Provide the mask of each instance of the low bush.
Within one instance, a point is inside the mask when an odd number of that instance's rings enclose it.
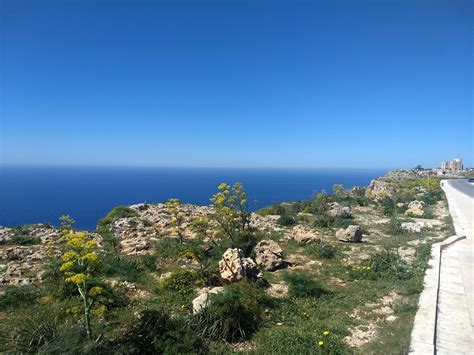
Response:
[[[15,317],[2,319],[2,325],[0,329],[2,332],[2,340],[0,343],[0,352],[8,349],[8,353],[39,353],[45,345],[54,340],[57,336],[58,330],[60,326],[59,316],[61,312],[60,307],[47,305],[36,305],[36,306],[16,312]]]
[[[166,289],[175,291],[181,294],[186,295],[192,293],[194,289],[194,284],[197,279],[197,273],[187,270],[178,270],[173,273],[163,281],[162,286]]]
[[[107,216],[103,218],[99,221],[98,226],[105,226],[111,224],[114,220],[122,218],[132,217],[136,217],[139,216],[138,212],[135,210],[129,207],[125,206],[117,206],[112,209],[107,215]]]
[[[390,219],[388,226],[388,231],[390,235],[395,236],[406,234],[406,232],[401,226],[401,221],[397,218],[394,216],[393,215]]]
[[[33,304],[36,300],[40,294],[40,293],[35,287],[30,285],[24,286],[15,286],[9,285],[4,288],[4,293],[0,295],[0,310],[12,310],[19,306],[25,306]]]
[[[412,269],[408,263],[400,256],[394,253],[387,250],[383,250],[385,251],[380,251],[373,254],[363,263],[372,269],[375,274],[379,277],[389,278],[395,280],[407,280],[412,277],[413,273]]]
[[[416,313],[418,308],[417,303],[412,300],[403,299],[393,304],[393,309],[396,314],[406,313],[410,313],[414,314]]]
[[[295,217],[292,216],[287,214],[283,214],[278,218],[277,223],[278,224],[282,226],[292,226],[296,224],[297,222],[295,218]]]
[[[260,209],[255,213],[262,215],[262,216],[275,215],[281,215],[285,213],[287,213],[286,212],[285,208],[281,205],[277,204],[278,205],[273,205]]]
[[[103,261],[101,265],[100,273],[108,277],[118,277],[124,280],[131,282],[136,282],[142,280],[144,276],[144,269],[138,260],[134,260],[120,255],[108,254],[103,257]]]
[[[22,227],[15,227],[13,230],[12,239],[12,243],[14,244],[26,246],[27,245],[31,245],[40,244],[41,242],[41,238],[30,234],[30,230],[28,228]]]
[[[312,254],[318,258],[327,259],[331,259],[335,257],[337,251],[335,247],[329,243],[328,243],[324,241],[320,241],[313,243],[306,248],[307,251]]]
[[[315,298],[319,297],[327,292],[320,283],[315,280],[313,276],[303,272],[295,272],[289,273],[289,272],[284,275],[285,280],[288,284],[289,296],[299,298],[311,297]]]
[[[380,204],[382,208],[383,214],[387,216],[391,216],[395,214],[396,212],[396,205],[395,201],[391,198],[389,197],[385,197],[380,203]]]
[[[261,326],[264,316],[264,308],[273,305],[273,300],[255,285],[243,282],[227,286],[224,292],[211,297],[209,306],[193,317],[193,321],[194,327],[199,335],[209,340],[225,340],[230,342],[243,339],[247,339]]]
[[[200,354],[206,352],[206,348],[204,343],[200,337],[191,329],[185,321],[176,317],[172,317],[163,311],[157,310],[145,310],[133,324],[122,334],[117,339],[105,341],[99,348],[99,353],[120,354]]]
[[[324,214],[320,215],[317,215],[315,219],[313,224],[315,227],[322,228],[347,228],[349,225],[353,223],[351,218],[336,218],[330,217]]]

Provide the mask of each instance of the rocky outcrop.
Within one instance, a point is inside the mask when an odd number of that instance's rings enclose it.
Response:
[[[245,257],[243,251],[237,248],[231,249],[229,248],[223,255],[221,260],[219,262],[219,268],[221,277],[224,281],[229,282],[235,282],[244,279],[254,279],[261,278],[263,275],[255,262],[250,258]]]
[[[8,244],[11,242],[12,232],[12,228],[0,227],[0,245],[4,244]]]
[[[164,203],[157,204],[139,204],[129,206],[139,214],[135,217],[129,217],[117,219],[113,223],[112,231],[117,239],[121,252],[126,255],[140,255],[149,254],[153,252],[155,244],[164,237],[177,237],[171,221],[171,217]],[[187,204],[179,205],[180,212],[184,215],[183,227],[185,239],[192,239],[196,237],[196,233],[191,227],[191,222],[197,218],[205,218],[210,221],[211,227],[213,223],[209,218],[215,211],[211,206],[200,206]],[[250,220],[250,226],[263,231],[274,231],[283,230],[276,225],[274,218],[270,217],[265,217],[252,213]]]
[[[350,225],[345,229],[339,229],[336,233],[336,238],[341,241],[345,242],[349,242],[356,243],[363,241],[362,240],[363,233],[361,227],[357,225]]]
[[[256,246],[254,250],[255,252],[257,265],[264,269],[268,271],[272,271],[283,265],[283,252],[279,244],[272,240],[261,240]]]
[[[321,239],[321,235],[316,231],[302,226],[296,226],[292,228],[290,236],[294,240],[299,243],[310,243],[315,241],[319,241]]]
[[[394,192],[392,184],[387,181],[380,179],[374,179],[366,189],[366,197],[370,199],[376,200],[382,200],[386,197],[392,197]]]
[[[326,213],[329,217],[334,218],[351,218],[352,216],[350,207],[347,207],[343,206],[336,202],[332,202],[334,203],[330,203],[328,207],[329,207],[327,212]]]
[[[405,215],[413,216],[417,217],[421,217],[424,215],[424,211],[423,208],[424,204],[422,201],[414,200],[408,204],[408,207],[406,211],[405,210]]]
[[[216,287],[212,288],[204,287],[198,291],[198,295],[197,297],[193,299],[192,304],[193,314],[199,313],[200,311],[208,306],[209,302],[210,295],[220,293],[224,291],[224,287]]]

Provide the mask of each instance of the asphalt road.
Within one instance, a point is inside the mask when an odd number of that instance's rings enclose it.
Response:
[[[469,183],[468,184],[467,179],[461,179],[457,180],[453,179],[454,180],[449,180],[450,185],[457,190],[467,195],[472,198],[474,198],[474,183]]]

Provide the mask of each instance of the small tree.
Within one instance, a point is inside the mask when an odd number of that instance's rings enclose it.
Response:
[[[223,183],[218,186],[219,192],[211,198],[213,208],[214,206],[214,213],[212,217],[222,230],[232,241],[235,245],[235,238],[236,234],[250,228],[250,213],[248,210],[248,200],[247,195],[242,184],[237,182],[232,186]]]
[[[322,191],[318,193],[314,196],[315,202],[315,206],[314,211],[318,214],[323,214],[327,209],[327,204],[331,201],[330,197],[326,192],[326,190],[320,190]]]
[[[337,198],[342,196],[344,192],[344,188],[343,184],[334,184],[333,187],[333,191]]]
[[[70,233],[63,236],[66,248],[65,253],[61,256],[62,262],[60,270],[65,276],[64,282],[76,285],[83,304],[83,309],[84,319],[86,327],[87,337],[92,340],[92,335],[90,321],[90,316],[92,308],[98,296],[102,293],[103,289],[97,286],[92,286],[91,282],[96,274],[96,271],[101,262],[100,258],[97,252],[98,248],[97,243],[93,240],[89,239],[86,233],[81,233]],[[103,307],[99,307],[96,311],[103,310]]]
[[[182,206],[179,199],[171,199],[164,204],[166,208],[171,217],[170,221],[173,227],[173,231],[177,234],[181,243],[184,243],[184,225],[185,215],[182,211]]]
[[[73,219],[68,215],[63,215],[59,217],[60,225],[61,229],[66,233],[72,231],[72,226],[75,224],[75,220]]]

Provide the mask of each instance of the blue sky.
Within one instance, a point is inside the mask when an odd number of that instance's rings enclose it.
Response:
[[[0,10],[2,43],[1,58],[0,164],[32,164],[244,167],[386,167],[437,166],[441,160],[463,157],[467,165],[473,165],[473,7],[471,1],[182,1],[47,1],[3,0]]]

